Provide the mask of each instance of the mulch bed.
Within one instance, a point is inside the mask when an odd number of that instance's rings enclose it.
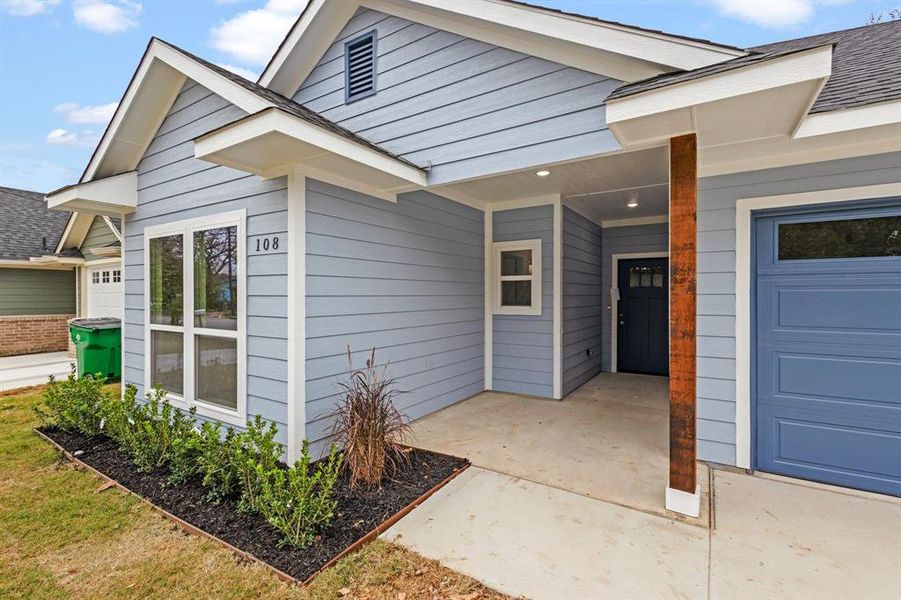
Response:
[[[321,533],[320,539],[302,550],[278,545],[280,534],[260,516],[241,513],[237,508],[237,498],[226,499],[216,505],[205,499],[207,491],[197,478],[180,485],[168,484],[166,470],[139,473],[128,455],[106,436],[92,438],[51,428],[39,428],[40,432],[72,454],[79,451],[78,459],[169,513],[249,554],[300,581],[307,580],[335,557],[447,478],[468,466],[468,460],[418,449],[411,450],[409,465],[379,488],[356,487],[352,489],[343,474],[334,490],[338,505],[335,518]]]

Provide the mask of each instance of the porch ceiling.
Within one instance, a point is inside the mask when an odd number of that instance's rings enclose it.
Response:
[[[524,170],[462,182],[436,189],[436,193],[458,194],[490,207],[499,207],[507,203],[560,194],[567,205],[599,223],[606,220],[663,215],[667,214],[668,196],[668,151],[665,145],[633,151],[599,156],[577,161],[548,165],[540,165]],[[638,200],[638,208],[628,208],[625,204],[633,197]],[[551,173],[543,178],[535,174],[545,169]]]

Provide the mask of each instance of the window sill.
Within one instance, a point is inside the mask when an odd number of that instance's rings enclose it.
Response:
[[[246,427],[247,421],[246,415],[242,415],[239,410],[230,410],[210,403],[199,401],[194,401],[190,402],[179,396],[171,394],[167,394],[166,399],[171,405],[183,410],[190,410],[192,407],[196,409],[196,414],[203,417],[217,420],[226,424],[241,427]]]

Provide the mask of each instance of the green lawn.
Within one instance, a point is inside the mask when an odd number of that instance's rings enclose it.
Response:
[[[140,502],[113,489],[98,491],[103,481],[61,459],[55,449],[30,431],[37,423],[31,407],[40,399],[39,392],[0,396],[0,598],[244,598],[253,597],[317,599],[342,597],[393,600],[400,598],[495,599],[505,598],[474,581],[384,541],[371,544],[322,574],[308,590],[285,584],[260,565],[238,562],[231,553],[214,543],[185,533]]]

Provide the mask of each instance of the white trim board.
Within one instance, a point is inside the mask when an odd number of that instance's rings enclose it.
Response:
[[[558,195],[553,205],[553,334],[552,338],[553,348],[553,394],[555,399],[562,399],[563,377],[563,287],[563,210],[562,197]]]
[[[827,203],[871,199],[901,195],[901,182],[878,185],[833,189],[792,194],[742,198],[736,202],[736,290],[735,347],[736,381],[736,467],[750,469],[751,459],[751,336],[751,263],[752,217],[754,211],[776,208],[800,206],[812,206]]]
[[[306,303],[305,277],[306,203],[306,175],[301,168],[297,167],[288,176],[288,250],[287,301],[287,454],[288,465],[300,458],[300,443],[305,437],[305,404],[306,400],[305,355],[306,335],[305,331]]]
[[[619,253],[612,254],[611,267],[611,286],[610,290],[611,298],[611,311],[610,315],[611,341],[609,352],[611,357],[611,372],[616,373],[618,365],[617,345],[618,341],[618,317],[617,317],[619,298],[618,287],[618,261],[623,260],[650,258],[669,258],[670,254],[669,251],[649,251],[651,252]]]
[[[493,390],[493,305],[491,292],[492,288],[492,270],[493,258],[492,254],[493,234],[493,212],[489,210],[483,211],[484,219],[484,322],[484,390]]]

